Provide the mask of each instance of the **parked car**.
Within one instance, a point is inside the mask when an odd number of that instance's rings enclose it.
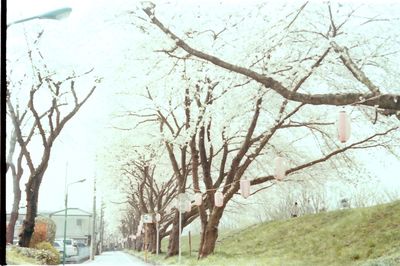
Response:
[[[66,239],[65,242],[65,255],[66,257],[75,256],[78,254],[78,250],[76,246],[73,245],[73,243],[72,239]],[[63,253],[64,245],[63,246],[64,240],[62,239],[56,239],[54,242],[53,246],[62,253]],[[59,249],[58,247],[59,245]]]
[[[63,249],[62,242],[58,241],[54,241],[53,246],[53,247],[61,253],[63,252]]]
[[[76,246],[78,249],[81,248],[87,247],[88,246],[84,243],[80,242],[76,242],[74,246]]]

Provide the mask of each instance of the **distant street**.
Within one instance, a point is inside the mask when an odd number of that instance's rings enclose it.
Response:
[[[144,262],[141,260],[131,255],[125,253],[121,251],[111,251],[109,252],[104,252],[100,255],[96,256],[94,261],[87,261],[81,264],[74,264],[77,265],[83,265],[87,266],[92,265],[125,265],[142,266],[146,266],[153,265]]]

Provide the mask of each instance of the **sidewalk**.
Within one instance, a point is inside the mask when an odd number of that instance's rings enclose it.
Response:
[[[95,259],[92,261],[89,260],[81,264],[74,264],[77,265],[82,265],[86,266],[93,265],[124,265],[145,266],[150,266],[153,264],[146,263],[140,259],[133,256],[125,253],[121,251],[111,251],[107,252],[104,252],[100,255],[95,256]]]

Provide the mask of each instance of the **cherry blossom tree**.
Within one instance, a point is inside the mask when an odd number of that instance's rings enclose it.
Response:
[[[10,118],[20,153],[16,163],[21,167],[16,173],[13,169],[14,183],[14,191],[18,192],[20,179],[24,170],[27,170],[27,181],[25,185],[26,201],[26,215],[19,241],[19,246],[28,247],[34,229],[39,195],[39,190],[50,159],[53,144],[66,124],[73,118],[92,95],[101,79],[93,80],[91,88],[85,89],[79,84],[79,79],[91,73],[93,69],[81,74],[72,73],[64,76],[49,67],[43,54],[37,48],[28,52],[28,58],[32,67],[33,77],[29,78],[19,79],[17,74],[8,76],[7,87],[7,112]],[[18,207],[20,199],[20,193],[15,193],[15,197],[13,210]]]
[[[371,66],[377,66],[382,71],[386,71],[381,62],[390,58],[389,54],[397,53],[388,45],[382,48],[382,42],[371,31],[366,37],[377,47],[373,54],[359,53],[364,52],[356,42],[364,32],[354,30],[354,24],[360,23],[355,9],[327,4],[321,5],[306,3],[293,10],[284,8],[275,16],[263,16],[261,10],[265,11],[271,6],[261,5],[245,9],[243,13],[249,10],[240,23],[234,23],[220,30],[194,30],[183,24],[167,27],[155,12],[161,10],[149,2],[143,9],[152,23],[162,31],[171,41],[157,51],[166,54],[177,66],[185,66],[187,80],[181,85],[180,93],[185,95],[181,104],[183,108],[181,121],[189,121],[180,133],[181,138],[170,138],[175,144],[180,143],[181,147],[190,147],[191,164],[191,174],[194,192],[202,192],[204,203],[198,209],[202,226],[202,236],[198,257],[206,257],[214,251],[218,233],[218,225],[227,204],[239,190],[239,180],[251,177],[251,186],[275,182],[274,174],[263,174],[254,162],[269,161],[276,155],[285,155],[277,145],[277,141],[291,135],[288,130],[295,131],[300,130],[311,131],[322,139],[333,133],[328,128],[334,124],[321,117],[317,121],[308,115],[311,109],[320,106],[345,106],[364,108],[373,107],[376,112],[375,123],[387,115],[399,115],[399,94],[382,92],[394,90],[388,84],[396,84],[391,81],[377,85],[377,77],[371,74]],[[326,139],[327,145],[319,147],[320,151],[305,162],[296,156],[285,174],[294,178],[297,174],[351,150],[378,147],[387,140],[386,135],[395,133],[399,127],[391,121],[379,131],[360,134],[350,143],[343,146],[334,143],[333,138]],[[230,99],[237,105],[232,109],[240,114],[220,119],[221,105],[227,105]],[[209,69],[205,78],[207,85],[197,84],[199,64],[201,69]],[[218,189],[224,194],[223,206],[215,206],[214,195]],[[330,93],[321,93],[314,88],[316,84],[327,88]],[[377,22],[370,18],[365,18],[360,22],[371,25]],[[243,49],[232,52],[232,43]],[[180,37],[171,28],[179,29],[184,37]],[[252,27],[248,25],[260,25],[260,20],[264,22],[263,27]],[[226,132],[232,128],[237,130],[233,135]],[[213,38],[203,38],[208,31]],[[221,94],[213,90],[220,85]],[[208,48],[217,54],[203,52]],[[167,75],[178,75],[172,69]],[[386,74],[392,74],[395,69],[389,69]],[[398,35],[388,40],[393,43]],[[340,86],[349,87],[355,91],[344,89]],[[176,115],[170,114],[171,119],[176,120]],[[232,123],[239,117],[241,123]],[[223,74],[219,73],[221,69],[228,70]],[[225,56],[225,51],[234,57]],[[239,87],[241,92],[232,92]],[[242,46],[236,45],[241,39]],[[198,44],[202,49],[193,48]],[[234,15],[224,17],[229,20]],[[200,187],[199,180],[204,181]],[[239,79],[241,83],[235,84]]]

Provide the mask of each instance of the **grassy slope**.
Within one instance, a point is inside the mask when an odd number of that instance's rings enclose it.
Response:
[[[182,262],[186,265],[356,265],[365,263],[369,265],[400,265],[400,200],[393,203],[366,208],[337,211],[304,216],[287,220],[271,222],[255,225],[240,231],[224,233],[220,234],[216,249],[215,254],[201,261],[196,260],[198,244],[198,237],[192,238],[193,246],[192,257],[188,257],[188,250],[187,239],[183,238],[183,257]],[[161,264],[173,264],[177,262],[177,258],[163,259],[164,255],[157,257],[153,255],[150,259]]]

